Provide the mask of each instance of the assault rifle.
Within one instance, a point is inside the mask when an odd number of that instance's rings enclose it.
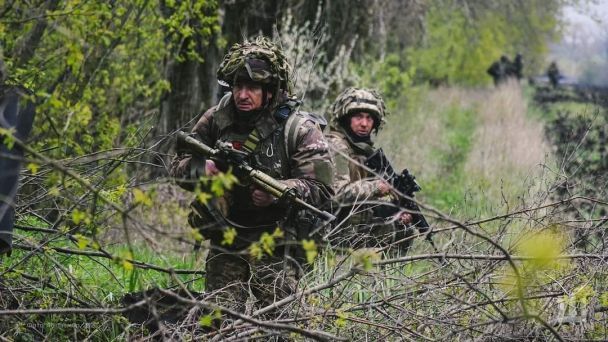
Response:
[[[381,148],[379,148],[371,155],[367,159],[364,164],[378,174],[392,186],[396,191],[409,197],[399,196],[399,199],[390,205],[381,205],[374,208],[375,214],[380,217],[391,217],[398,213],[401,209],[406,209],[411,212],[413,219],[411,226],[416,227],[420,233],[425,233],[429,231],[430,227],[424,215],[420,212],[420,208],[413,199],[415,193],[422,189],[415,180],[414,176],[410,174],[408,170],[404,169],[400,174],[397,174]],[[430,234],[427,234],[426,239],[432,242]]]
[[[326,219],[326,223],[333,221],[336,217],[328,212],[319,209],[299,198],[296,190],[284,184],[263,172],[250,166],[247,161],[247,153],[234,149],[230,143],[218,141],[214,149],[184,132],[177,132],[177,139],[179,144],[186,146],[192,151],[201,154],[214,161],[232,167],[238,179],[250,181],[268,193],[280,199],[297,205],[317,215]]]

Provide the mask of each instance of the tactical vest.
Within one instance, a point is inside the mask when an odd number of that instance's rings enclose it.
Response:
[[[327,124],[324,118],[316,114],[301,111],[291,105],[283,105],[276,109],[271,118],[265,116],[266,126],[276,126],[270,131],[259,132],[255,130],[247,134],[240,134],[230,130],[230,127],[213,129],[215,135],[212,140],[218,141],[237,142],[235,147],[249,153],[249,161],[252,166],[278,179],[286,179],[291,178],[290,165],[290,159],[297,147],[298,130],[306,120],[314,121],[322,130]],[[225,115],[231,115],[227,112],[235,110],[231,97],[232,93],[226,93],[218,104],[214,117]]]
[[[279,180],[291,178],[291,157],[297,148],[298,131],[304,122],[310,120],[321,125],[325,123],[319,117],[314,114],[299,111],[295,108],[283,106],[278,108],[276,113],[262,113],[251,132],[247,133],[236,132],[232,121],[230,124],[224,120],[235,112],[233,101],[230,101],[232,96],[229,92],[222,99],[216,109],[210,137],[212,141],[223,141],[232,143],[233,147],[248,153],[248,161],[251,166]],[[284,213],[284,209],[273,206],[265,208],[254,207],[250,200],[250,190],[245,187],[235,187],[232,192],[234,196],[232,208],[237,212],[243,213],[256,221],[257,217],[266,216],[271,220],[279,217]],[[255,218],[248,214],[249,212],[257,214]]]

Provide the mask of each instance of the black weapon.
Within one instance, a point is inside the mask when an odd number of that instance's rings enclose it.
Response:
[[[398,192],[410,198],[399,196],[399,199],[390,205],[381,205],[374,208],[375,214],[381,217],[391,217],[401,210],[406,209],[411,212],[413,219],[411,226],[416,227],[420,233],[427,233],[430,227],[427,221],[416,202],[412,200],[415,193],[422,189],[415,180],[414,176],[410,174],[408,170],[404,169],[400,174],[397,174],[381,148],[380,148],[367,158],[365,165],[378,174],[385,180]],[[432,241],[430,234],[427,234],[426,240]]]
[[[282,200],[293,203],[327,219],[327,223],[333,221],[336,217],[325,211],[319,209],[299,198],[295,189],[284,184],[263,172],[250,166],[246,160],[247,153],[234,149],[230,143],[218,141],[215,149],[210,147],[202,142],[182,131],[177,132],[177,142],[195,152],[201,154],[214,161],[232,167],[237,177],[242,180],[249,180],[268,193]]]

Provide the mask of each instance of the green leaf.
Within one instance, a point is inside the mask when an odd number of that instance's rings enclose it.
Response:
[[[314,240],[302,240],[302,248],[304,249],[307,261],[309,264],[313,264],[315,259],[318,254],[318,252],[316,244]]]
[[[133,269],[133,264],[129,261],[125,259],[123,259],[122,262],[122,267],[127,271],[132,271]]]
[[[202,327],[210,327],[212,324],[214,319],[221,319],[221,313],[220,311],[216,309],[211,314],[205,315],[200,318],[199,323]]]
[[[206,205],[211,198],[212,200],[213,196],[211,194],[204,192],[199,192],[197,196],[196,197],[198,201],[202,204]]]
[[[608,292],[604,292],[600,297],[599,299],[600,305],[604,307],[608,307]]]
[[[82,222],[86,223],[90,223],[90,218],[89,220],[87,212],[80,211],[79,209],[74,209],[72,213],[72,221],[76,224],[78,225],[79,224]]]
[[[255,242],[251,244],[249,248],[249,254],[254,258],[258,260],[260,260],[263,256],[263,251],[259,242]]]
[[[141,190],[137,188],[133,188],[134,203],[137,204],[141,204],[148,207],[152,206],[152,201],[148,195],[146,194]]]
[[[2,136],[4,145],[10,150],[13,148],[15,142],[14,135],[15,129],[13,128],[8,128],[10,129],[0,127],[0,136]]]
[[[593,297],[596,294],[594,290],[591,286],[585,284],[577,288],[573,291],[574,301],[582,304],[586,306],[589,302],[589,298]]]
[[[81,250],[85,249],[88,245],[90,240],[86,237],[80,234],[75,234],[74,237],[77,241],[77,245],[80,250]]]
[[[237,235],[237,233],[236,229],[230,227],[224,231],[223,235],[223,239],[221,243],[221,245],[228,245],[228,246],[233,244],[235,239]]]
[[[334,320],[334,325],[338,328],[342,328],[346,327],[347,321],[348,316],[347,313],[341,312],[337,312],[337,317],[335,321]]]
[[[49,189],[48,194],[53,197],[55,197],[59,196],[60,192],[58,187],[56,186],[54,186]]]
[[[33,175],[34,175],[38,172],[39,166],[37,164],[33,163],[28,163],[26,167],[32,174]]]
[[[196,241],[202,241],[204,238],[202,234],[200,233],[199,229],[191,229],[190,232],[190,236]]]
[[[210,315],[205,315],[200,318],[199,323],[202,327],[210,327],[213,321],[213,317]]]

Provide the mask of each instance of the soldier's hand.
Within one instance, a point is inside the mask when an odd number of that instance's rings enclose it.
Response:
[[[206,160],[205,171],[205,175],[208,176],[214,176],[221,172],[220,171],[215,164],[215,162],[211,160]]]
[[[398,214],[399,216],[399,220],[402,224],[407,225],[408,225],[413,221],[413,217],[410,213],[402,212]]]
[[[253,189],[251,197],[254,205],[260,207],[266,207],[272,204],[276,201],[276,197],[273,196],[264,191],[257,189]]]
[[[392,186],[387,182],[383,180],[382,180],[378,186],[378,191],[381,195],[385,195],[389,193],[392,189]]]

